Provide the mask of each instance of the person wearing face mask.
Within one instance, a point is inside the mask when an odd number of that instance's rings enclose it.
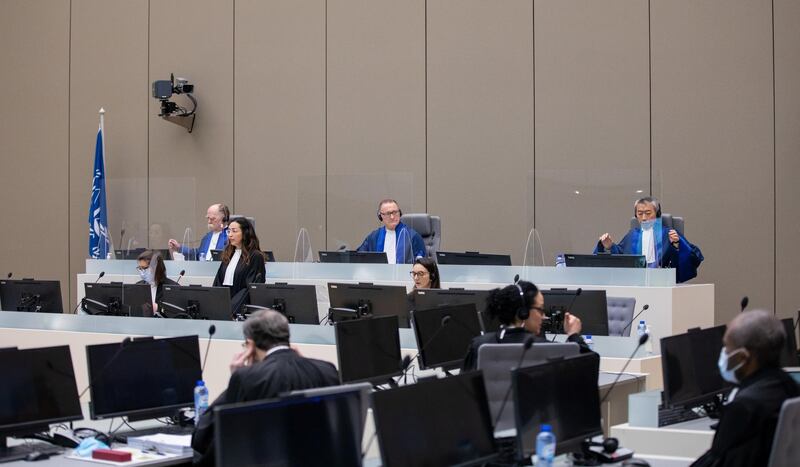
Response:
[[[232,219],[227,229],[228,243],[222,253],[220,266],[213,283],[214,286],[226,286],[230,288],[232,316],[239,312],[249,300],[248,286],[252,283],[264,283],[266,274],[265,259],[260,249],[259,240],[251,223],[244,217]]]
[[[609,232],[601,235],[594,250],[594,254],[602,253],[644,255],[649,268],[676,268],[676,282],[680,283],[685,282],[697,276],[697,270],[704,258],[699,248],[691,243],[674,229],[663,229],[661,223],[661,206],[659,201],[652,197],[645,197],[636,201],[634,205],[634,212],[640,227],[630,229],[619,243],[615,243]]]
[[[522,343],[530,336],[534,336],[534,343],[551,343],[540,333],[545,311],[543,295],[535,285],[526,281],[520,281],[515,284],[492,290],[487,298],[486,311],[493,319],[497,319],[502,325],[500,331],[487,333],[477,337],[473,338],[462,366],[462,371],[474,370],[477,366],[478,348],[484,344],[507,343]],[[564,332],[568,335],[567,342],[573,342],[579,345],[581,354],[592,351],[585,342],[580,334],[582,327],[581,319],[567,312],[564,318]]]
[[[227,227],[230,215],[230,209],[225,205],[220,203],[209,206],[206,216],[208,231],[201,240],[198,248],[193,248],[187,245],[183,245],[174,239],[169,239],[168,245],[171,250],[180,252],[187,260],[212,261],[211,250],[219,250],[224,248],[227,242]]]
[[[794,380],[780,368],[780,358],[786,336],[781,322],[770,311],[754,310],[741,313],[729,323],[724,335],[718,363],[719,372],[725,380],[736,385],[722,408],[718,426],[710,449],[693,463],[693,467],[707,467],[714,466],[729,467],[767,465],[781,407],[785,400],[800,396],[800,388]]]
[[[369,233],[357,250],[365,252],[385,252],[388,264],[398,264],[411,263],[417,258],[426,256],[425,246],[421,236],[413,229],[401,222],[402,212],[397,202],[392,199],[385,199],[379,202],[377,214],[378,219],[383,225]]]
[[[151,250],[146,250],[137,257],[138,264],[137,267],[141,280],[136,283],[141,284],[149,284],[151,288],[151,296],[153,303],[153,308],[154,312],[158,310],[158,306],[163,296],[163,285],[178,285],[178,283],[168,278],[166,274],[166,268],[163,260],[160,254]]]

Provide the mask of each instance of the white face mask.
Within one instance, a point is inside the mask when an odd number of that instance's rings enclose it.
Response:
[[[653,220],[640,221],[640,225],[642,229],[647,230],[649,230],[653,228],[656,222],[656,219],[651,219]]]
[[[728,368],[729,364],[729,360],[732,355],[744,350],[740,348],[735,350],[729,354],[726,352],[725,347],[722,347],[718,361],[718,368],[721,376],[726,381],[733,384],[737,384],[740,382],[736,376],[735,372],[744,365],[744,361],[742,361],[733,368]]]

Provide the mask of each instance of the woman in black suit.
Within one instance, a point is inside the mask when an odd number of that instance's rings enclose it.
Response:
[[[137,258],[138,263],[137,268],[141,278],[138,284],[149,284],[151,287],[151,296],[153,303],[153,312],[158,312],[158,305],[161,301],[163,296],[163,285],[178,285],[178,283],[168,278],[166,274],[166,268],[163,259],[159,253],[153,250],[145,250]]]
[[[264,283],[266,274],[265,259],[260,249],[259,240],[251,223],[246,218],[241,217],[231,220],[228,226],[228,242],[221,256],[221,263],[214,281],[213,286],[226,286],[230,288],[232,317],[241,310],[249,301],[248,286],[251,283]]]

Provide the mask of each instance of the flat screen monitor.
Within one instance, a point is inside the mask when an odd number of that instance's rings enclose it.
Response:
[[[361,432],[359,420],[360,402],[358,390],[303,398],[290,398],[268,401],[247,402],[220,406],[214,410],[215,429],[214,434],[216,465],[223,466],[316,466],[349,467],[362,465],[361,446]]]
[[[409,328],[409,320],[408,301],[405,286],[377,285],[369,283],[350,284],[344,283],[329,283],[328,287],[330,304],[331,308],[345,309],[352,310],[352,317],[383,316],[396,316],[400,327]]]
[[[264,256],[266,262],[275,262],[274,252],[270,250],[263,250],[262,253]],[[223,250],[217,249],[212,249],[211,251],[212,261],[221,261],[221,258]]]
[[[511,377],[516,410],[518,454],[520,459],[528,458],[536,452],[536,438],[542,424],[550,424],[557,441],[556,455],[571,452],[581,452],[581,444],[587,438],[602,434],[601,415],[598,386],[600,356],[594,352],[546,362],[514,370]]]
[[[414,289],[414,309],[429,309],[441,306],[465,304],[474,304],[481,318],[482,329],[487,332],[499,329],[499,323],[490,321],[484,312],[486,307],[486,300],[491,290],[473,290],[454,288],[449,289]]]
[[[440,251],[435,254],[439,265],[474,265],[497,266],[511,266],[511,259],[510,255],[496,254],[484,254],[477,252],[444,252]]]
[[[687,333],[661,338],[661,350],[664,407],[691,407],[711,401],[719,394],[727,392],[731,387],[722,379],[717,366],[726,326],[722,325],[701,330],[691,330]]]
[[[646,268],[646,263],[645,256],[641,255],[613,254],[604,253],[602,254],[572,254],[568,253],[564,255],[566,267],[601,267],[624,268]]]
[[[258,306],[271,308],[284,314],[290,323],[301,324],[319,324],[319,320],[316,291],[316,287],[312,285],[300,285],[284,283],[266,284],[253,283],[249,285],[250,304]]]
[[[86,350],[91,399],[90,410],[92,420],[126,416],[130,419],[144,419],[170,415],[180,408],[193,406],[193,393],[197,380],[202,380],[198,336],[184,336],[172,338],[156,339],[150,338],[136,339],[123,343],[88,345]]]
[[[177,318],[200,319],[230,321],[232,318],[230,296],[230,289],[226,287],[178,286],[164,285],[162,301],[159,305],[161,313],[170,318]]]
[[[0,457],[6,445],[6,436],[31,434],[41,431],[50,424],[83,419],[82,415],[69,345],[19,350],[9,349],[0,352],[0,368],[3,374],[0,386]]]
[[[798,352],[795,331],[794,324],[792,318],[786,318],[781,320],[786,334],[784,349],[781,356],[781,367],[796,367],[800,366],[800,362],[798,360]]]
[[[0,303],[3,311],[13,311],[63,313],[62,299],[59,281],[25,279],[17,280],[6,279],[0,281]]]
[[[392,317],[374,317],[354,320],[342,321],[335,324],[335,335],[339,374],[342,383],[364,381],[383,385],[402,372],[402,361],[397,320]]]
[[[82,308],[86,313],[94,315],[153,317],[153,304],[150,284],[125,284],[118,282],[111,283],[84,283],[85,299],[81,304]]]
[[[481,465],[496,457],[497,450],[493,434],[482,374],[479,370],[439,379],[425,380],[415,384],[373,393],[373,412],[383,463],[386,467],[425,466]]]
[[[419,309],[412,312],[412,322],[418,349],[420,349],[419,360],[421,369],[441,367],[445,369],[452,369],[460,367],[464,359],[465,354],[473,338],[481,335],[481,327],[474,304],[466,304],[443,306],[425,310]]]
[[[553,312],[561,314],[562,319],[565,312],[569,312],[579,318],[582,323],[582,334],[607,336],[609,334],[608,325],[607,299],[605,290],[588,290],[582,289],[581,294],[576,297],[576,290],[559,289],[541,290],[544,297],[544,307],[548,316]],[[558,329],[550,331],[556,333],[563,333],[563,326]]]
[[[115,250],[115,258],[119,260],[119,259],[130,260],[137,260],[140,254],[149,249],[145,248],[138,248],[134,249],[119,249]],[[157,253],[161,256],[163,260],[171,260],[171,251],[168,249],[150,249]]]
[[[319,251],[319,258],[321,263],[353,263],[376,264],[387,264],[388,262],[385,252],[371,252],[349,251]]]
[[[360,411],[354,413],[354,417],[359,423],[360,434],[358,435],[358,439],[362,439],[370,404],[370,395],[373,390],[373,386],[367,382],[349,384],[291,391],[290,393],[280,395],[283,397],[302,397],[309,398],[340,393],[353,393],[358,398]]]

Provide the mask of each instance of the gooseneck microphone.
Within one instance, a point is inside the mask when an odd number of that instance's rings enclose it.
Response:
[[[645,304],[639,312],[628,322],[626,326],[622,329],[620,334],[624,336],[625,330],[629,328],[643,312],[649,309],[649,304]]]
[[[209,327],[208,331],[209,337],[208,335],[207,345],[201,369],[201,380],[204,373],[204,370],[206,363],[212,337],[215,333],[217,327],[212,323]]]
[[[410,368],[411,363],[419,358],[421,354],[434,340],[445,327],[449,324],[452,319],[451,315],[446,315],[441,318],[440,326],[428,339],[420,348],[417,353],[413,358],[406,355],[403,359],[402,370],[403,368],[403,376],[407,376],[406,375]]]
[[[743,296],[740,302],[740,312],[742,312],[745,310],[749,303],[749,297],[747,296]]]
[[[9,279],[13,276],[13,272],[9,272],[7,275],[7,279]]]
[[[526,354],[530,349],[534,342],[534,335],[530,335],[526,337],[523,343],[523,348],[516,366],[511,369],[519,368]],[[492,426],[496,428],[497,424],[501,418],[505,407],[510,396],[511,392],[513,388],[513,384],[509,384],[509,387],[502,401],[500,408]]]
[[[181,279],[184,277],[186,271],[185,270],[181,270],[177,278],[176,282],[179,284]]]
[[[132,337],[126,337],[121,341],[117,350],[107,362],[104,366],[90,381],[86,388],[83,389],[79,394],[78,398],[82,397],[100,378],[117,358],[121,353],[132,341]]]
[[[638,344],[630,356],[625,363],[623,367],[620,371],[612,384],[606,393],[603,397],[600,402],[601,406],[603,402],[605,402],[611,392],[617,383],[627,367],[634,357],[639,348],[645,344],[650,338],[649,334],[645,333],[639,338]]]

